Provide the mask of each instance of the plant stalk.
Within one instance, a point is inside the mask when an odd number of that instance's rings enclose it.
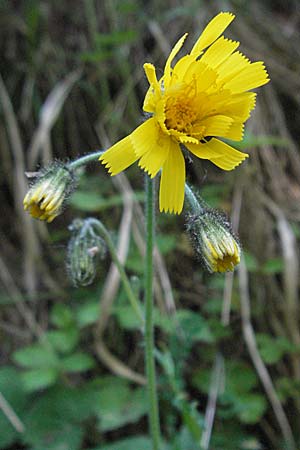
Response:
[[[132,307],[140,321],[143,326],[144,323],[144,319],[141,306],[133,291],[127,276],[123,266],[120,262],[118,258],[116,250],[112,239],[109,232],[101,222],[95,219],[91,218],[87,219],[87,223],[92,225],[97,228],[100,234],[106,243],[110,252],[112,259],[118,270],[126,293]]]
[[[146,174],[145,179],[146,201],[145,205],[146,227],[146,237],[145,282],[145,361],[147,382],[148,394],[148,407],[149,423],[152,440],[153,450],[159,450],[160,446],[160,429],[158,403],[156,380],[154,352],[154,337],[153,314],[153,257],[154,235],[155,218],[154,203],[154,180],[151,180]]]
[[[196,196],[193,192],[192,190],[186,182],[185,184],[185,192],[187,199],[194,214],[198,214],[198,215],[202,214],[204,210]]]
[[[77,169],[77,168],[87,164],[95,160],[99,159],[99,157],[105,152],[102,150],[100,151],[96,151],[83,156],[82,156],[66,165],[70,169]]]

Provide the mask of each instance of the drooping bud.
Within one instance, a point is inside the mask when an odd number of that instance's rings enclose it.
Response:
[[[25,211],[26,209],[32,217],[49,222],[51,222],[62,212],[64,204],[66,200],[74,189],[76,185],[76,178],[74,172],[61,162],[55,162],[47,168],[38,173],[38,175],[32,183],[29,190],[26,195],[23,202]]]
[[[75,286],[86,286],[92,283],[95,277],[97,269],[97,263],[99,258],[103,258],[106,252],[106,246],[104,241],[96,232],[94,227],[89,219],[83,220],[79,219],[75,219],[72,223],[69,228],[73,235],[70,240],[68,245],[67,260],[67,267],[70,278]]]
[[[211,209],[205,209],[197,215],[191,215],[188,220],[188,224],[187,228],[191,236],[198,254],[203,265],[210,273],[232,271],[236,265],[240,263],[240,256],[241,250],[238,240],[233,234],[230,223],[225,215]]]

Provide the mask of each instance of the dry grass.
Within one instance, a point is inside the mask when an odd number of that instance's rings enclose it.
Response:
[[[0,166],[1,188],[0,249],[1,311],[0,328],[5,345],[0,358],[1,364],[8,364],[10,351],[42,334],[48,326],[49,300],[67,297],[69,287],[65,280],[60,248],[53,247],[54,235],[66,236],[66,226],[74,212],[69,210],[48,229],[43,224],[35,223],[23,212],[22,199],[27,187],[25,171],[31,171],[55,158],[73,158],[97,148],[104,148],[134,127],[141,119],[141,104],[146,85],[141,66],[144,61],[151,61],[161,68],[171,46],[184,31],[189,30],[191,40],[213,15],[224,8],[237,13],[238,18],[231,28],[230,35],[243,42],[242,49],[252,59],[265,60],[272,82],[260,92],[257,108],[247,127],[251,136],[244,146],[250,154],[249,162],[235,173],[225,174],[208,165],[190,164],[190,180],[196,185],[226,186],[218,203],[229,212],[232,196],[240,195],[238,228],[244,249],[257,260],[257,268],[249,273],[243,263],[240,276],[242,308],[235,308],[230,317],[236,334],[244,330],[246,345],[239,347],[244,359],[252,361],[259,375],[271,406],[262,424],[256,424],[256,431],[271,448],[281,449],[276,442],[283,436],[291,442],[299,436],[300,396],[289,396],[280,400],[274,388],[274,382],[286,376],[300,385],[299,279],[300,163],[299,143],[300,85],[300,30],[300,10],[297,2],[226,2],[198,2],[191,0],[182,7],[178,1],[146,2],[142,7],[130,2],[127,12],[120,2],[105,1],[91,2],[43,2],[2,2],[0,27],[1,45],[0,110]],[[176,251],[185,263],[179,267],[175,257],[168,256],[167,268],[178,297],[194,310],[209,300],[210,290],[200,285],[190,247],[182,237]],[[297,349],[271,367],[270,373],[255,351],[255,333],[265,333],[271,336],[288,338]],[[173,309],[173,300],[164,261],[158,259],[157,298],[168,298],[168,309]],[[183,220],[175,218],[170,222],[163,219],[159,227],[166,233],[183,234]],[[263,270],[265,264],[275,259],[282,260],[281,270]],[[105,219],[111,225],[119,218],[118,211],[113,207]],[[133,170],[129,179],[134,188],[141,189],[141,180]],[[133,225],[134,239],[142,245],[138,229],[140,225],[136,215]],[[100,33],[110,33],[115,38],[105,44],[100,38]],[[102,167],[94,167],[90,172],[99,174],[99,180],[106,176]],[[226,295],[228,307],[233,291],[229,284]],[[137,34],[137,39],[126,34],[128,30]],[[106,188],[106,194],[121,187]]]

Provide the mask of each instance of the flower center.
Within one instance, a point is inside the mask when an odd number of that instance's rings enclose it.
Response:
[[[166,103],[165,112],[166,117],[165,124],[168,129],[173,129],[186,134],[191,134],[192,129],[197,117],[197,113],[193,99],[187,97],[182,94],[179,96],[172,96],[168,98]]]

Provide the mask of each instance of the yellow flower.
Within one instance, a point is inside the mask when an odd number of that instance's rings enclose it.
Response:
[[[76,183],[74,174],[65,166],[61,163],[57,162],[43,171],[32,184],[23,201],[24,209],[27,210],[32,217],[37,219],[46,221],[50,223],[62,212],[64,202],[73,190]]]
[[[237,51],[239,43],[220,36],[234,18],[234,14],[223,12],[212,19],[189,53],[178,60],[173,68],[171,64],[186,39],[186,34],[176,43],[166,62],[163,76],[157,81],[155,67],[147,62],[144,67],[150,86],[145,98],[143,109],[152,116],[126,137],[114,145],[99,158],[112,175],[116,175],[138,160],[138,165],[153,178],[161,169],[160,192],[160,211],[180,213],[183,209],[185,177],[185,163],[182,151],[182,145],[195,156],[203,159],[207,159],[223,170],[232,170],[244,160],[248,155],[238,151],[218,138],[224,138],[239,141],[243,138],[244,123],[250,116],[250,112],[255,106],[256,94],[249,91],[265,84],[270,80],[262,62],[251,63],[244,55]]]
[[[232,271],[237,264],[239,264],[241,251],[238,241],[233,235],[230,224],[224,216],[211,209],[206,209],[197,216],[190,215],[187,228],[194,243],[197,252],[203,265],[210,273]]]

